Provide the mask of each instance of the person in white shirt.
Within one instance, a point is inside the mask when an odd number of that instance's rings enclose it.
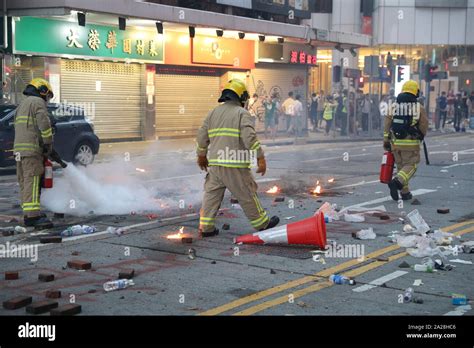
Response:
[[[294,97],[294,93],[289,91],[288,98],[283,102],[282,107],[282,112],[284,113],[286,120],[286,129],[288,133],[292,132],[290,128],[292,124],[292,119],[294,115],[294,104],[295,102]]]
[[[303,105],[301,101],[301,96],[297,94],[295,102],[294,103],[294,112],[293,121],[294,119],[293,125],[296,138],[297,137],[302,135],[303,117]]]

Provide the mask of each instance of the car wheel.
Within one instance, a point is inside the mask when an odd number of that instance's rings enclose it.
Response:
[[[79,164],[85,166],[92,164],[95,156],[93,152],[92,147],[89,143],[85,142],[79,144],[76,149],[74,157],[74,162],[75,164]]]

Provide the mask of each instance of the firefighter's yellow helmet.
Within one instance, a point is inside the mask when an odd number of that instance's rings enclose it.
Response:
[[[229,91],[229,90],[237,94],[237,95],[242,103],[246,103],[244,102],[249,99],[249,95],[244,81],[237,79],[232,79],[225,85],[222,92]],[[221,101],[222,97],[221,98],[219,101]]]
[[[52,87],[48,81],[44,79],[40,78],[34,78],[34,79],[30,81],[29,85],[35,87],[42,96],[48,96],[52,98],[53,98],[54,95],[52,91]]]
[[[416,81],[412,80],[408,80],[410,81],[405,82],[402,88],[402,93],[409,93],[414,95],[417,96],[419,92],[419,85]]]

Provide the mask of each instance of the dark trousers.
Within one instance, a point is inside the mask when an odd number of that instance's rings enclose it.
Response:
[[[459,131],[462,118],[463,118],[463,114],[462,111],[458,110],[455,110],[454,119],[454,127],[456,131]]]
[[[343,136],[347,135],[347,113],[341,113],[341,136]]]
[[[443,129],[445,126],[447,114],[447,110],[443,111],[440,111],[437,120],[436,125],[436,129],[438,129],[440,128],[440,124]],[[441,125],[441,121],[442,121],[442,125]]]
[[[325,127],[326,134],[329,134],[329,132],[331,128],[333,120],[332,119],[330,120],[325,120],[326,122],[326,129]]]
[[[368,124],[369,118],[369,114],[367,113],[362,113],[362,130],[366,132],[369,130]]]

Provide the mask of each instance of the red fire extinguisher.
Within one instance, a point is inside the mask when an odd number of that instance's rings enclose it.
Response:
[[[47,158],[45,158],[44,161],[44,172],[43,183],[42,187],[46,189],[52,188],[53,186],[53,166],[51,161]]]
[[[392,179],[394,167],[394,156],[392,152],[388,151],[383,154],[381,169],[380,174],[380,182],[386,184],[388,184]]]

